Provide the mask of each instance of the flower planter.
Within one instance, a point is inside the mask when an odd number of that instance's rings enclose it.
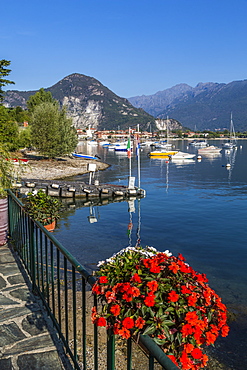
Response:
[[[44,225],[44,226],[47,230],[51,232],[54,231],[54,230],[56,226],[56,220],[53,221],[53,222],[47,225]]]
[[[8,201],[7,197],[5,198],[0,198],[0,246],[1,246],[7,243],[8,225]]]

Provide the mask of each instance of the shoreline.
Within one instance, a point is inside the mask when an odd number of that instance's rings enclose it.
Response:
[[[88,173],[88,165],[93,162],[97,167],[97,171],[106,170],[110,165],[101,161],[84,159],[80,159],[65,157],[54,159],[28,158],[28,156],[24,156],[30,160],[27,164],[23,164],[19,170],[20,174],[19,175],[20,180],[29,180],[33,179],[42,180],[54,180],[63,179],[74,176],[81,175]]]

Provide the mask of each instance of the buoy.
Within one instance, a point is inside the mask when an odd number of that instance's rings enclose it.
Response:
[[[200,160],[203,158],[199,155],[198,157],[197,155],[197,159]]]
[[[230,168],[231,166],[230,162],[229,164],[228,162],[226,165],[227,168]]]

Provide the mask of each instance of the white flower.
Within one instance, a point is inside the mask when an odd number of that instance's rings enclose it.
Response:
[[[97,265],[97,267],[99,267],[105,263],[105,261],[99,261]]]
[[[167,250],[162,253],[165,253],[168,257],[172,256],[172,254],[169,250]]]

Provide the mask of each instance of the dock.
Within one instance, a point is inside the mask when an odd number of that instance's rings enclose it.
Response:
[[[96,180],[94,184],[87,184],[84,182],[77,182],[62,180],[46,180],[44,181],[35,179],[27,180],[24,179],[20,182],[15,184],[15,191],[22,195],[26,195],[30,192],[42,190],[47,194],[51,196],[66,198],[84,198],[88,199],[95,198],[105,199],[109,198],[113,199],[119,197],[126,199],[134,197],[145,197],[146,194],[144,189],[142,189],[135,187],[129,187],[120,185],[108,184],[99,184]]]

